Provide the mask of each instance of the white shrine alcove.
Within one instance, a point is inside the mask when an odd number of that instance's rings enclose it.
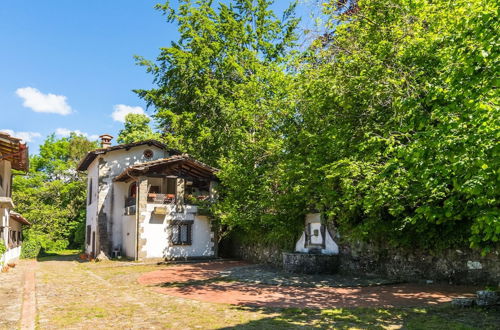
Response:
[[[311,253],[331,255],[335,255],[339,253],[339,249],[326,225],[321,222],[321,213],[312,213],[306,215],[305,224],[305,228],[295,246],[295,252],[306,253]]]

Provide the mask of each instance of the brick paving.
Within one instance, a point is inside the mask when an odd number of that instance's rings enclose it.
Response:
[[[254,284],[230,281],[224,281],[223,275],[236,266],[233,262],[220,262],[218,263],[202,263],[195,265],[179,265],[145,274],[138,278],[139,283],[153,287],[154,291],[175,297],[193,299],[206,302],[222,303],[247,306],[290,308],[333,308],[356,307],[419,307],[436,305],[448,302],[455,297],[472,295],[479,288],[470,286],[410,284],[385,285],[365,287],[319,287],[315,288],[295,286]],[[214,281],[208,281],[211,277]]]
[[[16,262],[16,267],[11,269],[5,273],[0,273],[0,329],[15,329],[19,327],[20,323],[23,291],[25,271],[29,264],[29,262],[24,261]]]
[[[247,311],[220,304],[207,303],[160,294],[141,285],[136,281],[140,275],[169,267],[152,265],[139,265],[131,263],[109,262],[93,263],[55,258],[53,260],[39,261],[37,272],[37,288],[36,292],[38,329],[128,329],[203,328],[201,329],[231,327],[241,323],[252,321],[263,317],[262,311]]]
[[[305,293],[316,289],[294,286],[268,286],[251,283],[236,282],[220,278],[228,268],[249,267],[239,262],[223,262],[162,266],[123,262],[104,262],[98,263],[80,262],[73,256],[56,256],[40,260],[36,265],[36,299],[24,299],[25,311],[33,310],[33,305],[26,306],[26,300],[36,301],[36,329],[214,329],[297,328],[365,328],[370,327],[395,329],[410,324],[418,324],[432,311],[428,307],[447,300],[450,295],[459,293],[456,287],[432,287],[434,291],[422,291],[419,286],[395,289],[388,286],[383,287],[400,299],[418,299],[425,309],[326,309],[325,299],[345,303],[365,300],[381,303],[378,293],[365,291],[361,298],[356,290],[363,288],[328,288],[336,291],[316,297]],[[29,264],[24,261],[8,273],[1,274],[3,282],[0,286],[0,329],[17,329],[21,326],[20,317],[23,304],[23,280],[26,297],[32,295],[35,282],[28,272]],[[448,326],[451,330],[462,323],[471,328],[496,328],[498,317],[496,311],[443,309],[433,307],[432,314],[442,320],[455,319],[460,321]],[[298,309],[279,309],[266,307],[280,307],[294,301],[302,301]],[[321,310],[306,309],[305,298],[320,304]],[[157,290],[173,290],[162,293]],[[246,306],[234,306],[229,303]]]

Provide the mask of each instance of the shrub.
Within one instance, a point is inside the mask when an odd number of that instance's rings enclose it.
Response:
[[[6,245],[5,247],[5,242],[4,240],[0,238],[0,256],[2,256],[7,250]]]
[[[37,241],[24,241],[21,250],[21,258],[24,259],[32,259],[36,258],[39,254],[41,246],[39,242]]]
[[[7,250],[7,248],[6,248],[4,240],[0,238],[0,259]],[[0,263],[0,269],[3,265],[3,263],[1,260]]]

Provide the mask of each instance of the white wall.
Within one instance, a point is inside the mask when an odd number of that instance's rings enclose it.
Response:
[[[0,265],[4,265],[9,262],[12,261],[19,259],[21,251],[21,246],[20,246],[7,250],[7,252],[2,256],[0,256]]]
[[[147,161],[161,159],[169,156],[168,152],[155,146],[142,145],[134,147],[127,151],[126,149],[115,150],[99,156],[95,159],[88,168],[88,177],[93,179],[93,193],[92,204],[87,206],[87,218],[86,223],[92,225],[92,231],[97,231],[97,224],[99,211],[98,206],[102,205],[103,211],[108,215],[108,226],[110,242],[112,249],[120,247],[122,251],[127,250],[126,256],[135,257],[135,239],[131,249],[129,236],[132,235],[130,225],[131,220],[129,216],[124,216],[124,203],[128,193],[128,188],[130,183],[114,183],[113,179],[131,165]],[[104,174],[108,176],[105,180],[105,184],[99,192],[99,176]],[[149,160],[144,158],[143,154],[146,149],[153,150],[153,157]],[[102,158],[106,163],[99,174],[99,159]],[[90,239],[90,245],[86,245],[86,252],[90,253],[92,248]],[[135,227],[135,216],[133,216],[134,220],[134,229]],[[126,219],[127,225],[124,224]],[[98,239],[97,233],[95,238]]]
[[[214,255],[213,248],[214,244],[211,240],[213,235],[208,217],[204,216],[195,216],[195,217],[192,229],[192,245],[173,245],[169,242],[164,255],[165,258],[173,258],[206,257],[213,257]]]
[[[166,215],[162,215],[154,214],[154,209],[159,205],[147,204],[147,210],[142,212],[145,216],[145,221],[141,224],[140,231],[141,229],[140,239],[146,239],[146,243],[142,250],[146,252],[146,258],[182,258],[205,257],[210,257],[214,256],[213,248],[214,244],[212,241],[213,235],[208,217],[196,215],[197,207],[188,204],[182,212],[175,212],[175,205],[169,205],[161,206],[166,208]],[[193,221],[192,230],[191,245],[173,245],[170,241],[171,230],[168,225],[175,220],[184,220]]]

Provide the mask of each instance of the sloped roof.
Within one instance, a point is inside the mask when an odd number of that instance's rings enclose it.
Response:
[[[197,160],[186,154],[176,155],[170,157],[132,165],[125,169],[122,173],[115,177],[114,181],[126,181],[131,178],[132,178],[169,167],[175,164],[179,164],[178,170],[189,173],[194,176],[210,178],[215,176],[215,175],[219,170]]]
[[[86,156],[81,160],[77,167],[77,171],[85,171],[88,167],[98,155],[107,153],[112,151],[125,149],[127,150],[134,147],[143,145],[154,146],[167,151],[167,146],[164,144],[156,140],[145,140],[137,142],[112,146],[105,148],[101,148],[88,152]],[[180,152],[174,149],[168,149],[169,152],[173,154],[180,154]]]
[[[28,148],[26,144],[21,143],[21,139],[10,136],[7,132],[0,132],[0,160],[7,160],[11,162],[11,167],[16,170],[24,171],[28,171],[29,167],[29,155]]]
[[[31,225],[31,223],[21,215],[19,213],[10,211],[10,218],[11,218],[16,221],[22,224],[27,225]]]

